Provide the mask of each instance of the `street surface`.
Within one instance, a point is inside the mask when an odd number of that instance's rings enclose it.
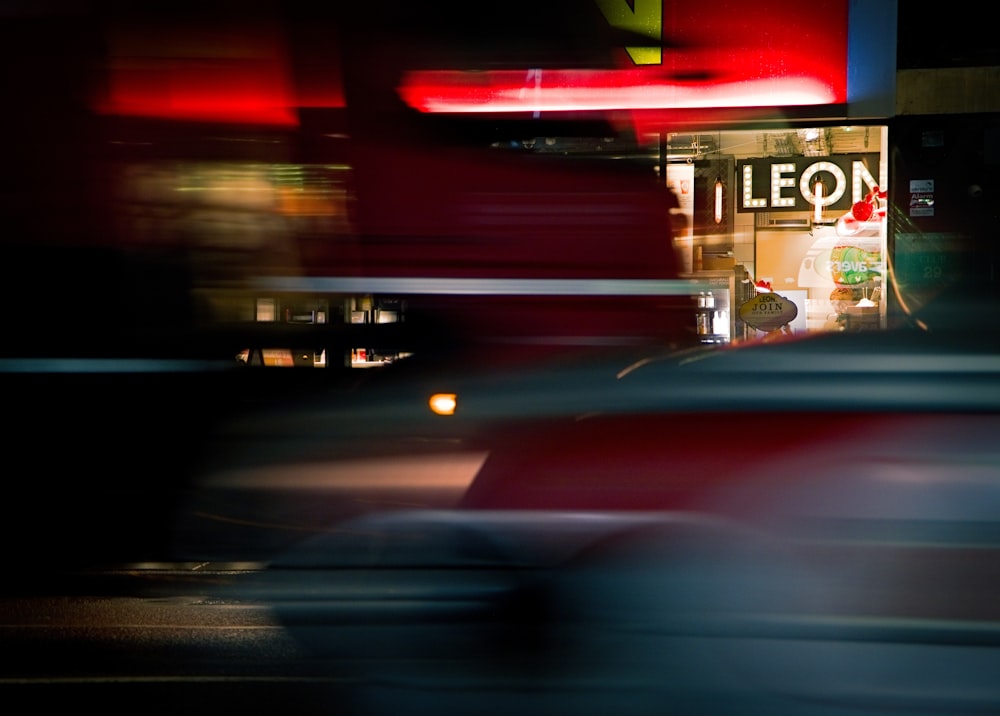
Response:
[[[325,714],[353,714],[348,680],[336,663],[314,659],[302,651],[271,618],[267,606],[216,596],[219,590],[247,573],[254,565],[225,565],[221,570],[203,565],[178,565],[176,570],[150,569],[98,576],[66,576],[45,586],[52,596],[25,594],[0,597],[0,690],[7,703],[29,705],[32,711],[57,712],[72,704],[87,704],[104,714],[218,714],[222,713]]]

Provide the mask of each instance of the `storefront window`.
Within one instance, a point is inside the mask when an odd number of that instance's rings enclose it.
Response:
[[[707,280],[719,287],[710,301],[716,307],[723,301],[732,320],[728,327],[733,340],[816,331],[850,331],[878,329],[885,326],[887,162],[887,128],[882,126],[840,126],[832,127],[709,132],[666,135],[665,150],[666,181],[678,197],[675,243],[687,275],[703,284]],[[780,298],[780,311],[775,301],[765,301],[766,308],[789,320],[776,326],[773,316],[766,320],[755,314],[753,300],[763,293]],[[704,319],[707,326],[718,325],[717,308]]]

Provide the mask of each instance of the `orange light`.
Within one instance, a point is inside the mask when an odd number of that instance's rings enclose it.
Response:
[[[723,186],[721,179],[717,178],[715,183],[714,192],[715,190],[714,203],[714,220],[716,224],[720,224],[723,217]]]
[[[432,412],[436,414],[446,416],[453,415],[457,407],[457,396],[453,393],[436,393],[431,396],[429,400],[429,406]]]

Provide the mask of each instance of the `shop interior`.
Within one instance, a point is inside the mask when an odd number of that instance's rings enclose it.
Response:
[[[754,326],[740,309],[761,292],[779,295],[792,304],[790,321],[780,327],[782,333],[873,330],[885,326],[885,304],[882,298],[886,280],[886,252],[887,128],[883,126],[829,126],[781,129],[677,133],[661,138],[662,156],[661,170],[678,198],[675,242],[686,275],[701,286],[711,284],[710,310],[700,311],[706,302],[705,290],[697,292],[699,332],[705,342],[724,342],[762,337],[775,330],[773,325]]]

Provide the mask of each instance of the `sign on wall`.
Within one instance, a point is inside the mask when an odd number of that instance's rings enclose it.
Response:
[[[847,211],[856,203],[865,199],[872,189],[879,187],[879,153],[817,157],[760,158],[744,160],[737,163],[737,196],[736,207],[738,212],[755,212],[810,211],[818,204],[825,209]]]
[[[798,316],[798,309],[795,303],[780,295],[768,292],[759,294],[742,304],[739,309],[739,318],[748,325],[758,330],[769,332],[780,329],[793,321]]]

